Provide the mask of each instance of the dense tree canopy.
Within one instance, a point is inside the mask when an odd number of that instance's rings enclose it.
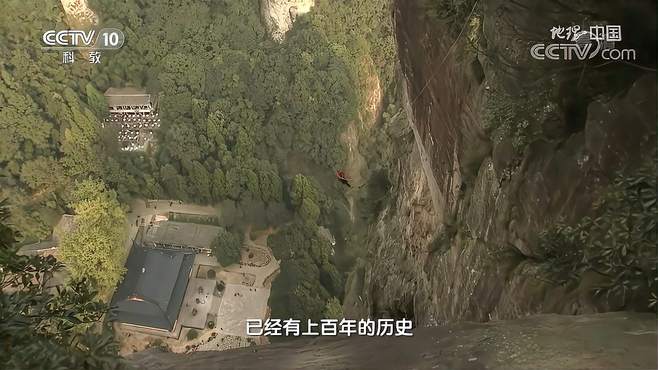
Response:
[[[275,234],[270,237],[270,245],[276,258],[281,261],[281,274],[273,281],[270,303],[272,310],[272,316],[280,318],[286,317],[318,319],[322,318],[328,301],[333,297],[342,296],[343,278],[334,265],[330,260],[331,246],[327,240],[319,236],[317,230],[317,225],[306,222],[295,222],[282,228]]]
[[[269,244],[277,260],[281,261],[281,273],[273,282],[270,302],[273,317],[291,317],[303,319],[322,319],[329,313],[334,316],[339,316],[340,302],[337,297],[342,297],[344,281],[343,275],[337,270],[332,257],[333,251],[330,242],[319,234],[318,220],[321,213],[327,213],[331,206],[328,198],[311,178],[298,174],[292,178],[289,193],[290,202],[297,215],[292,222],[280,228],[277,233],[269,237]]]
[[[101,181],[85,180],[76,185],[71,206],[75,212],[75,219],[73,229],[63,237],[60,243],[59,255],[74,279],[89,278],[101,291],[107,291],[114,287],[121,277],[124,271],[123,265],[126,257],[126,219],[113,191],[107,190]]]
[[[107,307],[95,299],[96,293],[90,284],[83,280],[75,281],[57,290],[47,288],[55,273],[63,267],[51,256],[47,257],[18,255],[13,230],[5,224],[7,216],[4,206],[0,211],[0,341],[2,347],[0,354],[0,362],[6,370],[39,369],[118,369],[125,367],[118,356],[118,349],[110,332],[98,333],[99,322]]]
[[[384,17],[389,17],[388,0],[318,0],[312,12],[298,18],[282,44],[270,39],[260,19],[259,0],[178,1],[138,0],[96,0],[89,3],[99,16],[99,26],[123,29],[127,41],[119,51],[103,51],[101,65],[89,65],[79,53],[74,64],[62,66],[60,54],[40,48],[42,30],[69,28],[58,0],[42,3],[7,0],[0,15],[0,186],[0,194],[13,208],[11,221],[21,232],[21,243],[47,239],[60,214],[76,212],[76,231],[62,241],[62,258],[75,277],[87,277],[103,290],[114,285],[121,276],[123,255],[122,240],[124,219],[119,204],[133,197],[177,199],[209,204],[230,200],[238,205],[259,202],[271,208],[289,206],[298,218],[281,236],[302,243],[276,253],[284,254],[306,247],[306,258],[283,261],[284,280],[295,286],[296,303],[290,305],[320,315],[328,298],[343,291],[339,276],[316,237],[317,224],[326,221],[331,201],[319,193],[311,177],[290,177],[300,170],[288,170],[288,158],[295,154],[314,167],[329,171],[344,165],[345,155],[339,136],[349,123],[358,120],[365,93],[364,82],[375,67],[384,85],[392,78],[392,34]],[[159,99],[159,111],[162,122],[157,145],[144,154],[119,152],[114,132],[102,126],[107,109],[103,93],[108,87],[140,86]],[[95,188],[98,194],[79,195],[83,187]]]
[[[93,176],[118,182],[126,177],[102,140],[102,131],[99,120],[107,109],[98,88],[89,82],[94,71],[86,63],[76,63],[65,69],[61,64],[60,55],[42,50],[40,45],[41,31],[48,29],[67,29],[59,2],[28,3],[16,0],[3,2],[3,10],[0,14],[0,175],[1,195],[13,208],[10,221],[22,232],[19,238],[31,241],[47,238],[58,217],[67,210],[67,193],[74,179]]]
[[[385,0],[332,2],[319,0],[311,13],[299,18],[283,43],[272,42],[261,23],[257,0],[187,1],[175,2],[98,0],[90,3],[104,26],[123,29],[127,41],[120,51],[103,53],[102,64],[93,66],[80,60],[69,66],[61,66],[60,55],[40,49],[40,29],[67,28],[58,2],[32,4],[11,0],[5,4],[0,20],[0,169],[5,197],[18,208],[11,217],[27,240],[45,239],[57,215],[67,210],[66,193],[71,182],[92,176],[102,179],[123,201],[131,196],[164,197],[207,203],[232,200],[257,199],[269,203],[282,201],[284,182],[279,172],[287,152],[301,152],[320,166],[337,167],[345,158],[338,136],[350,120],[356,119],[366,73],[364,59],[372,58],[382,77],[390,74],[392,55],[390,33],[381,17],[388,16]],[[107,87],[140,86],[161,97],[160,109],[163,125],[153,156],[120,152],[99,123],[108,110],[102,93]],[[317,212],[309,203],[304,208],[309,217]]]

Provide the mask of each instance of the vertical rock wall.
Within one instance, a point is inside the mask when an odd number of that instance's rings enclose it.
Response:
[[[414,316],[419,325],[454,321],[507,319],[529,314],[546,312],[578,314],[616,310],[647,310],[648,298],[644,292],[621,299],[605,299],[593,294],[594,287],[605,284],[602,276],[594,271],[585,272],[578,281],[565,284],[547,270],[537,236],[561,220],[571,224],[594,212],[594,203],[619,171],[631,171],[656,155],[656,109],[655,42],[642,41],[651,27],[655,30],[655,16],[633,21],[634,14],[650,14],[651,1],[639,1],[631,7],[622,2],[576,4],[573,8],[562,8],[563,2],[531,1],[520,5],[497,0],[479,1],[478,23],[469,20],[463,32],[452,29],[448,21],[425,16],[428,11],[422,0],[397,0],[395,7],[396,32],[403,78],[408,90],[408,113],[421,149],[400,160],[400,169],[393,178],[395,201],[389,205],[371,236],[370,259],[364,291],[358,293],[369,303],[373,315]],[[635,47],[642,58],[635,63],[650,67],[643,69],[621,63],[608,63],[603,67],[587,69],[546,63],[542,73],[554,76],[558,103],[544,121],[532,121],[541,133],[518,146],[511,134],[492,135],[484,125],[484,110],[496,82],[514,94],[540,78],[522,38],[549,37],[545,23],[577,22],[575,14],[590,14],[626,28],[627,47]],[[498,58],[470,51],[466,36],[473,32],[486,41],[488,50],[498,51]],[[497,64],[503,58],[510,69],[502,72]],[[535,34],[517,34],[533,27],[541,30]],[[514,105],[529,104],[527,100],[515,97]],[[470,27],[481,22],[482,30],[477,33]],[[553,14],[552,19],[544,19],[541,14]]]
[[[86,0],[61,0],[62,6],[67,16],[67,20],[70,27],[88,27],[98,24],[98,18],[92,9],[90,9]]]

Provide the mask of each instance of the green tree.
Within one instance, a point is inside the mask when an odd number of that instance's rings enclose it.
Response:
[[[192,193],[197,200],[202,203],[207,203],[211,201],[211,182],[210,175],[206,169],[201,163],[194,161],[191,166],[189,170],[189,182],[192,188]]]
[[[286,318],[293,317],[304,321],[307,319],[318,320],[323,318],[323,312],[327,301],[330,297],[329,293],[319,283],[319,272],[317,267],[312,261],[307,258],[297,258],[282,261],[280,275],[273,281],[271,294],[269,304],[272,309],[272,317],[279,318]]]
[[[196,98],[192,100],[192,117],[194,121],[200,122],[205,120],[207,116],[207,112],[208,102],[206,99],[196,99]]]
[[[282,186],[281,179],[277,173],[271,170],[264,170],[258,172],[258,177],[260,189],[260,196],[262,200],[266,203],[273,202],[278,202],[282,200]]]
[[[320,216],[324,211],[325,216],[331,207],[331,202],[318,188],[312,179],[303,175],[299,174],[293,177],[290,189],[290,199],[293,207],[301,219],[311,225],[316,225]]]
[[[20,161],[34,157],[35,151],[47,149],[52,124],[43,120],[36,104],[30,96],[15,89],[18,85],[14,78],[2,68],[0,68],[0,119],[0,161],[5,162],[13,159]]]
[[[221,229],[211,246],[213,253],[220,264],[225,267],[240,262],[240,254],[243,240],[241,236],[238,232],[232,232],[225,229]]]
[[[320,281],[322,285],[326,288],[329,293],[335,296],[342,296],[344,284],[344,280],[342,274],[338,270],[334,264],[329,262],[328,259],[320,265]]]
[[[28,369],[121,369],[127,367],[118,356],[118,346],[109,330],[102,334],[95,330],[107,309],[106,305],[96,299],[96,291],[85,281],[74,281],[56,291],[47,287],[49,282],[62,266],[53,256],[46,257],[18,255],[14,231],[6,225],[7,211],[0,207],[0,342],[3,348],[0,352],[0,361],[5,369],[11,370]]]
[[[228,194],[227,181],[224,172],[220,169],[215,169],[212,180],[212,197],[215,202],[218,202],[225,199]]]
[[[344,318],[344,316],[341,304],[337,297],[333,297],[328,300],[325,306],[324,315],[325,318],[330,318],[340,320]]]
[[[293,317],[302,319],[322,319],[327,301],[334,295],[342,293],[342,280],[340,275],[333,264],[329,261],[330,247],[325,239],[320,237],[317,232],[317,225],[297,221],[284,226],[275,234],[270,237],[269,242],[275,257],[281,261],[281,273],[273,282],[270,302],[273,318]]]
[[[28,185],[29,188],[35,191],[47,192],[51,192],[62,189],[68,182],[68,179],[65,177],[63,169],[59,162],[53,158],[45,157],[38,157],[33,160],[24,163],[21,169],[20,177],[22,182]]]
[[[304,199],[308,199],[314,203],[318,203],[318,190],[309,178],[301,174],[298,174],[293,177],[290,193],[291,202],[294,207],[298,207],[302,206]]]
[[[104,95],[95,88],[91,83],[86,83],[85,90],[87,99],[87,103],[89,107],[99,120],[103,119],[107,116],[108,112],[107,102]]]
[[[166,165],[162,167],[160,171],[161,179],[164,189],[169,196],[174,199],[185,200],[187,199],[185,180],[177,171],[175,167],[170,164],[166,164]]]
[[[309,198],[304,198],[301,205],[299,208],[299,214],[304,221],[314,225],[316,224],[320,214],[320,210],[317,204]]]
[[[240,180],[241,178],[243,192],[249,194],[252,199],[256,199],[260,198],[259,193],[260,195],[259,183],[257,174],[253,170],[249,168],[241,167],[239,173],[240,171]]]
[[[65,155],[62,161],[67,171],[67,174],[73,177],[80,176],[101,175],[103,171],[102,155],[99,155],[101,127],[96,116],[88,109],[83,106],[79,100],[75,92],[70,88],[66,88],[63,93],[65,108],[60,119],[65,125],[64,131],[62,139],[61,150]]]
[[[116,193],[106,189],[104,184],[98,180],[85,180],[77,184],[72,196],[71,206],[75,212],[74,226],[72,231],[65,235],[61,241],[59,250],[61,258],[74,280],[85,278],[91,280],[102,293],[107,293],[118,283],[124,272],[123,265],[127,254],[125,245],[127,234],[125,215],[116,198]]]

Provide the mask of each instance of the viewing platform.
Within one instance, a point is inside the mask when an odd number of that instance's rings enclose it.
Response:
[[[148,145],[154,141],[154,133],[160,126],[160,119],[157,110],[157,98],[152,99],[151,95],[144,90],[131,87],[124,88],[109,88],[104,94],[107,102],[109,115],[103,123],[103,127],[110,127],[118,130],[117,139],[120,145],[121,150],[126,151],[145,151]]]

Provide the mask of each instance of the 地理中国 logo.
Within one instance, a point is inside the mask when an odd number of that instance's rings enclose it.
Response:
[[[41,39],[42,43],[42,49],[49,50],[62,50],[62,64],[72,64],[75,60],[75,50],[91,50],[87,53],[87,57],[90,63],[95,64],[100,63],[101,49],[109,50],[122,48],[125,40],[125,36],[121,30],[113,28],[104,28],[100,30],[49,30],[44,32]]]
[[[617,48],[615,43],[622,41],[622,30],[620,25],[595,25],[591,26],[586,30],[581,30],[580,26],[575,25],[566,27],[559,26],[550,28],[551,38],[551,42],[534,44],[530,49],[530,53],[533,58],[539,60],[583,60],[592,59],[598,56],[605,60],[623,60],[628,61],[636,59],[636,51],[633,49],[627,49]]]

